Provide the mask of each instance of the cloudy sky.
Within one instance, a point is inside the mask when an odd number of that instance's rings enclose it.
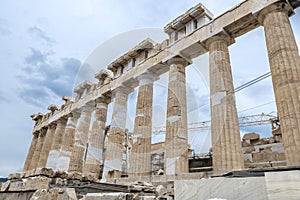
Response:
[[[61,97],[65,95],[72,96],[72,91],[82,64],[86,62],[97,48],[110,44],[112,38],[117,38],[125,32],[132,31],[138,32],[142,38],[147,36],[144,31],[148,28],[150,35],[159,39],[162,35],[157,33],[169,22],[199,2],[195,0],[184,1],[176,0],[167,0],[159,1],[141,0],[137,1],[129,0],[125,1],[117,0],[108,1],[100,0],[66,0],[62,1],[54,0],[39,1],[29,0],[25,1],[11,0],[0,3],[0,95],[1,122],[0,135],[0,176],[6,176],[9,172],[21,171],[30,143],[33,124],[29,116],[34,113],[41,112],[45,113],[49,104],[62,104]],[[269,71],[265,42],[262,27],[239,38],[236,43],[230,47],[231,59],[235,86],[238,86]],[[208,55],[204,55],[187,69],[189,101],[191,105],[188,109],[190,122],[209,120],[208,109],[208,87],[206,74],[208,59]],[[262,112],[269,113],[276,110],[270,78],[240,92],[236,96],[239,115],[257,114]],[[154,122],[158,126],[163,126],[159,122],[164,121],[163,117],[165,113],[163,106],[166,101],[164,90],[167,76],[161,76],[162,80],[155,85],[155,94],[161,97],[155,99],[154,110],[158,113]],[[204,0],[200,1],[216,16],[237,4],[239,0],[224,1],[218,0]],[[300,39],[300,11],[290,19],[299,45]],[[107,50],[116,56],[126,49],[123,45],[119,49],[115,41],[113,48]],[[98,66],[91,71],[97,71],[113,60],[105,60],[104,56]],[[193,136],[190,143],[203,145],[204,140],[196,142],[197,137]],[[134,111],[134,103],[129,108],[129,114],[133,119]],[[129,102],[135,102],[136,92],[129,97]],[[129,128],[133,125],[129,120],[128,124]],[[192,106],[198,105],[201,109]]]

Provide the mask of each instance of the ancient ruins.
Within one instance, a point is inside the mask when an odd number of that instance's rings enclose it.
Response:
[[[224,186],[214,187],[215,181],[222,181],[230,185],[238,185],[243,180],[256,189],[263,197],[257,199],[272,198],[272,191],[276,189],[276,184],[268,184],[270,179],[275,182],[279,176],[281,181],[287,180],[286,175],[290,177],[289,181],[295,181],[292,177],[299,180],[300,156],[300,57],[289,19],[300,5],[300,0],[246,0],[216,18],[200,3],[166,25],[164,30],[170,37],[161,43],[157,43],[149,38],[143,41],[94,76],[99,80],[96,84],[85,80],[73,90],[77,95],[75,99],[63,96],[65,102],[62,106],[50,105],[46,114],[39,113],[31,116],[35,123],[32,140],[22,174],[12,174],[8,183],[2,184],[1,191],[32,191],[37,199],[45,195],[71,199],[79,198],[79,186],[88,182],[87,188],[96,183],[98,188],[106,184],[107,188],[98,193],[90,189],[83,195],[85,199],[116,199],[118,195],[125,199],[133,199],[140,195],[139,199],[206,199],[215,197],[233,199],[254,199],[251,194],[246,197],[243,188],[237,189],[238,197]],[[264,27],[268,55],[280,124],[280,128],[274,129],[272,138],[262,139],[255,133],[245,135],[241,141],[228,47],[236,43],[234,39],[260,26]],[[186,83],[185,68],[191,64],[193,59],[209,51],[212,157],[202,160],[202,167],[193,174],[191,170],[192,164],[189,158],[191,151],[188,141],[187,118]],[[169,73],[165,143],[151,145],[153,84],[164,73]],[[133,134],[129,135],[126,129],[126,121],[128,96],[135,88],[139,88]],[[113,103],[111,126],[106,126],[107,110],[109,103]],[[201,190],[200,184],[210,185],[219,193],[206,194],[207,190]],[[164,155],[156,160],[161,167],[154,173],[154,153]],[[105,191],[117,191],[126,193],[106,194]],[[254,174],[260,174],[256,178],[246,179]],[[291,188],[280,188],[283,194]],[[234,179],[235,175],[245,177],[242,179]],[[131,191],[121,186],[130,185]],[[199,178],[220,177],[204,180]],[[126,166],[124,167],[124,154],[126,158]],[[147,191],[155,195],[145,195]],[[271,168],[265,171],[266,164]]]

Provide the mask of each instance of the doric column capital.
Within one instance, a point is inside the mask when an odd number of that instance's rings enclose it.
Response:
[[[129,95],[130,93],[134,91],[134,89],[130,87],[123,85],[121,85],[113,89],[112,90],[112,96],[114,97],[117,95],[115,94],[120,94],[120,93],[125,95]]]
[[[36,131],[32,133],[34,138],[38,138],[39,134],[39,131]]]
[[[40,137],[44,137],[46,134],[48,128],[44,127],[40,130]]]
[[[47,125],[47,128],[50,129],[55,129],[56,125],[56,123],[51,123]]]
[[[260,24],[264,25],[264,20],[266,16],[270,13],[275,12],[286,12],[288,16],[290,16],[294,14],[294,11],[292,7],[289,3],[285,2],[280,2],[273,4],[265,8],[258,12],[257,17],[258,20]]]
[[[67,121],[67,117],[63,117],[59,118],[59,119],[55,121],[57,125],[57,127],[61,127],[65,125]]]
[[[214,42],[221,41],[226,42],[227,46],[231,45],[231,44],[235,43],[235,39],[230,36],[225,30],[220,30],[220,31],[213,33],[203,42],[206,46],[208,50],[210,49],[210,45],[214,43]]]
[[[95,102],[97,108],[98,103],[99,104],[109,104],[111,101],[111,97],[105,96],[102,95],[102,96],[96,99]]]
[[[190,63],[191,65],[191,61],[188,60],[180,56],[176,56],[174,57],[173,57],[167,60],[167,62],[166,62],[169,66],[173,64],[179,64],[185,67],[189,65]]]
[[[68,118],[71,117],[77,119],[80,117],[80,112],[81,114],[80,109],[75,109],[73,110],[69,113]]]
[[[80,108],[82,114],[83,111],[84,112],[90,113],[94,111],[95,107],[95,101],[90,101],[88,102]]]
[[[139,86],[151,84],[155,81],[159,79],[159,76],[156,74],[150,71],[146,71],[146,72],[136,77],[136,78],[139,82]]]

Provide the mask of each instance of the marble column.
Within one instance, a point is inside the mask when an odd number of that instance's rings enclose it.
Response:
[[[152,123],[152,113],[153,91],[153,83],[156,79],[156,76],[152,73],[149,72],[138,77],[137,78],[139,82],[138,94],[136,108],[136,112],[134,128],[133,137],[132,135],[133,140],[132,149],[130,159],[130,172],[129,176],[134,177],[151,176],[151,145]]]
[[[77,122],[77,127],[75,131],[75,142],[72,151],[69,167],[69,172],[76,172],[81,173],[83,172],[83,168],[85,157],[86,151],[86,147],[88,139],[90,125],[91,119],[91,114],[94,109],[94,103],[90,102],[82,107],[80,117]]]
[[[105,129],[107,114],[108,102],[109,104],[110,99],[104,98],[100,98],[96,100],[96,106],[92,128],[88,140],[88,145],[87,154],[84,166],[84,171],[83,169],[84,174],[88,174],[92,175],[96,178],[98,179],[100,175],[100,165],[103,164],[103,155],[104,145],[105,133]]]
[[[33,133],[33,137],[31,143],[26,159],[23,169],[23,172],[29,171],[30,169],[30,165],[32,161],[34,152],[35,150],[38,139],[38,133]]]
[[[186,90],[186,82],[185,67],[190,64],[184,59],[179,57],[171,58],[167,63],[170,67],[169,72],[168,95],[167,104],[167,113],[166,130],[165,153],[165,175],[172,175],[184,173],[188,173],[188,150],[189,148],[188,143],[187,120],[187,113]]]
[[[65,130],[67,120],[64,118],[62,118],[56,121],[57,125],[53,136],[53,140],[47,161],[46,166],[46,168],[52,168],[53,170],[57,170],[57,164],[60,150],[62,142],[62,138]]]
[[[45,140],[45,136],[47,129],[43,128],[39,131],[38,136],[38,138],[35,150],[33,156],[32,162],[30,164],[30,170],[34,170],[37,169],[39,160],[43,146]]]
[[[276,102],[285,151],[288,166],[300,166],[300,84],[300,58],[298,48],[291,25],[287,14],[292,12],[292,8],[287,4],[283,3],[279,3],[267,8],[260,13],[259,17],[259,21],[263,24],[264,28],[270,66]]]
[[[78,112],[74,111],[72,111],[68,117],[67,123],[66,126],[62,140],[61,148],[59,153],[59,157],[57,165],[57,169],[63,171],[67,171],[69,167],[72,151],[74,144],[75,140],[75,136],[76,124],[78,119],[80,115]]]
[[[111,124],[111,128],[107,139],[107,148],[105,152],[105,157],[104,168],[102,178],[103,182],[108,178],[117,178],[121,177],[122,169],[122,163],[124,150],[123,146],[125,135],[125,131],[127,111],[127,106],[128,94],[133,91],[124,86],[120,86],[112,91],[113,107]]]
[[[242,169],[244,168],[244,164],[242,156],[240,133],[237,111],[235,100],[233,83],[228,46],[232,39],[224,33],[214,36],[207,41],[209,52],[209,65],[210,87],[210,96],[211,118],[211,130],[213,154],[213,169],[216,173],[221,174],[231,170]]]
[[[40,154],[39,161],[37,165],[37,168],[42,168],[46,167],[46,164],[48,159],[49,153],[51,149],[52,144],[55,130],[56,128],[56,124],[49,124],[47,130],[45,137],[45,140]]]

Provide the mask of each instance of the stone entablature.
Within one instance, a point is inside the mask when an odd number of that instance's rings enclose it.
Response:
[[[195,6],[182,15],[178,17],[164,27],[164,31],[169,35],[169,39],[170,43],[173,43],[178,40],[184,37],[197,29],[201,27],[213,19],[213,14],[206,8],[201,4],[199,2],[199,4]]]
[[[113,79],[116,79],[131,69],[137,66],[143,61],[154,54],[155,52],[155,48],[157,45],[154,41],[149,38],[147,38],[147,39],[143,41],[119,58],[111,63],[107,68],[107,69],[112,71],[114,75]]]

